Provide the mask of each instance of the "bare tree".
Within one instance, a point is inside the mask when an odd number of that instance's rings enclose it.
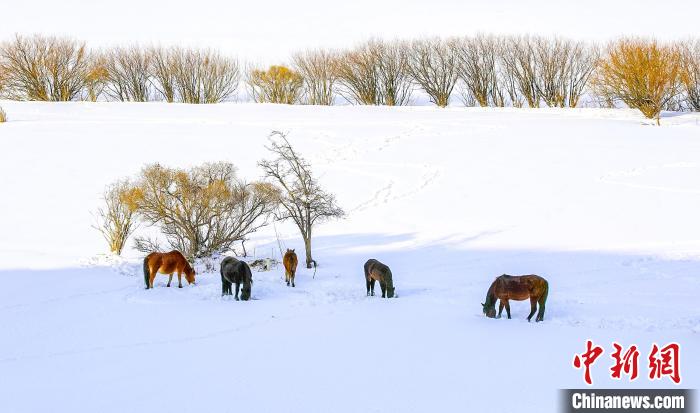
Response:
[[[345,51],[339,55],[335,66],[336,74],[340,85],[339,94],[349,102],[354,104],[367,105],[376,105],[380,103],[380,93],[379,88],[380,82],[377,61],[376,63],[377,55],[366,44],[351,50]]]
[[[0,47],[0,70],[4,75],[5,88],[9,89],[10,97],[22,100],[53,101],[70,101],[80,97],[80,93],[85,85],[85,78],[89,68],[89,61],[84,43],[80,43],[75,40],[41,36],[25,37],[18,35],[11,41],[3,43]]]
[[[108,74],[108,78],[106,94],[113,99],[122,101],[145,102],[151,100],[152,93],[151,89],[150,72],[152,55],[144,49],[136,45],[129,47],[123,47],[113,48],[104,53],[104,57],[105,67]]]
[[[628,38],[619,40],[610,44],[598,67],[595,85],[597,93],[625,103],[628,107],[638,109],[648,118],[656,118],[657,124],[660,124],[660,113],[663,108],[676,97],[680,89],[679,81],[681,74],[681,54],[678,47],[672,44],[661,44],[654,40]]]
[[[7,122],[7,117],[6,113],[2,107],[0,107],[0,123],[4,123]]]
[[[411,44],[408,69],[412,77],[428,95],[431,101],[440,107],[446,107],[449,103],[450,96],[458,79],[459,71],[459,61],[456,50],[456,41],[452,39],[446,40],[435,38],[415,41]]]
[[[97,222],[93,227],[99,231],[107,242],[111,252],[120,255],[129,237],[136,228],[133,217],[137,206],[136,202],[139,197],[139,190],[131,185],[128,180],[122,180],[108,186],[103,195],[104,206],[97,209]]]
[[[600,56],[600,47],[596,44],[588,44],[581,42],[575,42],[570,56],[568,82],[569,82],[568,91],[569,89],[568,104],[569,107],[576,107],[585,92],[594,73]]]
[[[499,46],[497,37],[491,36],[478,35],[472,38],[461,39],[455,42],[457,56],[459,60],[459,74],[466,88],[462,93],[466,105],[470,106],[471,100],[475,101],[482,107],[491,105],[496,106],[503,106],[503,101],[498,83],[498,66],[497,68]]]
[[[323,190],[312,173],[310,164],[294,150],[284,133],[275,130],[270,136],[271,144],[268,149],[275,158],[271,160],[260,161],[259,165],[263,170],[266,176],[281,186],[280,207],[277,214],[279,220],[291,219],[300,231],[305,244],[306,262],[307,269],[316,263],[312,257],[312,231],[315,225],[329,219],[344,217],[344,212],[336,203],[334,195]]]
[[[564,107],[567,102],[569,81],[568,82],[570,54],[572,53],[573,46],[572,42],[557,37],[550,39],[538,36],[536,37],[530,37],[528,45],[532,53],[535,71],[535,80],[534,85],[538,96],[542,100],[550,107]]]
[[[303,84],[303,77],[298,73],[284,66],[270,66],[268,70],[264,70],[253,68],[249,68],[246,80],[250,94],[256,103],[265,103],[294,104],[300,102]]]
[[[156,165],[147,166],[142,172],[138,184],[141,196],[138,202],[138,214],[150,224],[158,226],[170,246],[181,251],[189,257],[198,258],[230,250],[235,242],[244,240],[249,235],[267,224],[267,218],[276,207],[280,193],[273,185],[265,183],[256,183],[248,184],[237,179],[232,164],[220,162],[208,164],[188,170],[171,169]],[[148,248],[158,246],[158,241],[140,238],[137,243],[137,248]]]
[[[686,42],[682,48],[682,60],[681,81],[685,94],[686,105],[693,111],[700,111],[700,39],[697,39],[693,42]]]
[[[307,51],[296,53],[293,58],[293,66],[295,71],[300,74],[303,79],[305,100],[307,104],[314,105],[331,105],[334,103],[336,83],[337,79],[335,67],[337,56],[334,52],[322,49]]]
[[[412,80],[408,72],[409,56],[409,48],[407,43],[397,40],[390,42],[386,42],[377,40],[369,41],[368,48],[375,56],[376,68],[376,72],[378,80],[378,99],[379,103],[389,106],[400,106],[409,104],[413,89]]]
[[[174,73],[175,61],[175,50],[158,47],[149,50],[151,64],[150,73],[153,80],[154,87],[166,102],[171,103],[175,102],[175,77]]]
[[[170,50],[168,62],[172,71],[173,86],[177,96],[181,102],[198,104],[207,103],[217,103],[225,100],[237,90],[240,79],[240,71],[238,63],[235,59],[226,58],[213,51],[207,50],[187,49],[175,48]],[[158,82],[163,85],[161,77]]]
[[[527,103],[529,107],[535,108],[540,106],[540,98],[537,91],[537,78],[535,56],[529,35],[519,37],[509,37],[505,39],[502,47],[501,62],[506,73],[506,77],[510,79],[517,88],[519,94]]]

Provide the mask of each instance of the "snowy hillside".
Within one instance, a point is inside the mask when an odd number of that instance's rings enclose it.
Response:
[[[0,125],[0,372],[0,399],[8,412],[63,411],[137,412],[146,411],[197,412],[201,411],[384,412],[465,411],[554,412],[559,388],[582,387],[582,372],[571,368],[572,355],[583,350],[587,338],[609,349],[611,341],[638,345],[645,352],[653,342],[682,344],[683,388],[700,386],[697,347],[700,331],[700,219],[700,114],[668,114],[657,128],[634,111],[593,109],[499,109],[412,107],[316,107],[251,104],[190,105],[102,103],[26,103],[1,101],[10,121]],[[319,226],[313,242],[318,271],[300,269],[295,290],[284,286],[281,269],[254,273],[253,302],[221,300],[219,274],[198,272],[197,286],[165,289],[166,277],[158,276],[155,290],[144,290],[140,254],[129,248],[123,260],[101,257],[107,246],[91,225],[105,184],[136,174],[147,162],[186,167],[209,161],[231,161],[246,180],[262,177],[256,163],[266,156],[267,135],[273,130],[287,131],[291,142],[309,159],[324,186],[335,193],[348,218]],[[495,275],[537,273],[550,281],[545,323],[527,323],[528,303],[512,302],[513,320],[484,318],[480,305]],[[366,298],[362,263],[375,257],[392,267],[398,299]],[[247,246],[257,258],[279,255],[272,225],[256,235]],[[596,387],[624,387],[630,383],[609,379],[609,353],[592,369]],[[276,225],[285,247],[303,250],[301,239],[291,224]],[[669,381],[651,382],[643,378],[634,387],[670,387]]]

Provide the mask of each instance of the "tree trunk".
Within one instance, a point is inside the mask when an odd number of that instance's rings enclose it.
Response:
[[[313,257],[312,259],[311,244],[311,238],[309,237],[304,237],[305,248],[306,260],[306,268],[310,269],[311,267],[312,269],[312,262],[314,262]]]

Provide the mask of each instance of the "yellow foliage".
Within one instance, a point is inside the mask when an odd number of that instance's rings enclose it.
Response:
[[[638,109],[648,118],[658,118],[662,109],[678,92],[678,85],[681,67],[681,54],[676,46],[660,44],[653,40],[631,39],[622,39],[612,44],[609,48],[605,57],[600,61],[595,84],[597,90],[602,96],[622,101],[630,107]]]
[[[301,75],[293,70],[283,66],[273,66],[266,70],[255,69],[250,71],[248,78],[248,83],[255,101],[261,103],[275,103],[292,104],[297,103],[300,97],[303,84],[303,79]]]

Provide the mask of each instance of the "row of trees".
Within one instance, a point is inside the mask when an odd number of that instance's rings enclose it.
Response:
[[[295,54],[288,65],[241,68],[238,61],[209,50],[174,48],[145,48],[136,46],[89,52],[82,42],[41,36],[27,37],[19,36],[0,45],[0,95],[16,99],[65,101],[78,99],[132,101],[164,100],[168,102],[215,103],[229,99],[235,94],[242,80],[250,97],[257,102],[330,105],[340,98],[353,104],[376,105],[408,105],[415,90],[421,90],[440,108],[448,105],[456,90],[465,105],[531,107],[576,107],[585,95],[601,106],[615,106],[623,103],[653,118],[662,109],[700,111],[700,40],[666,43],[643,39],[620,39],[605,46],[555,37],[478,35],[472,37],[443,39],[435,38],[406,41],[370,40],[348,50],[308,50]]]
[[[97,212],[96,228],[104,237],[112,253],[120,254],[140,223],[158,228],[160,235],[156,237],[137,236],[134,240],[135,249],[144,252],[161,251],[165,249],[177,249],[190,258],[207,257],[232,250],[235,243],[244,243],[248,236],[268,224],[272,220],[291,220],[298,228],[305,244],[307,268],[314,263],[311,248],[312,229],[322,221],[343,216],[344,212],[336,203],[334,196],[321,188],[312,172],[309,164],[292,146],[285,135],[279,132],[272,132],[269,150],[274,157],[258,162],[266,177],[265,181],[247,182],[238,177],[233,164],[226,162],[209,163],[188,169],[171,168],[156,164],[145,166],[136,178],[118,181],[108,186],[103,196],[104,204]]]
[[[143,102],[153,100],[190,103],[216,103],[226,100],[237,90],[240,78],[240,70],[237,60],[225,57],[211,50],[178,48],[144,48],[138,47],[116,48],[103,51],[89,51],[83,43],[69,39],[39,36],[27,37],[17,35],[12,41],[3,42],[0,46],[0,95],[11,99],[41,101],[105,100]]]

